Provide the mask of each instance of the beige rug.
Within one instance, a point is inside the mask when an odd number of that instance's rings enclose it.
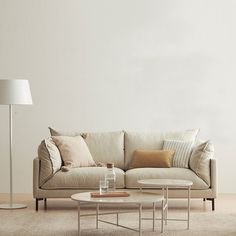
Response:
[[[10,211],[6,210],[0,210],[0,235],[3,236],[50,236],[77,236],[77,216],[76,205],[63,201],[59,201],[49,202],[49,206],[47,212],[42,209],[35,213],[33,201],[28,203],[28,209],[14,210]],[[200,235],[213,236],[223,235],[228,236],[236,236],[236,213],[231,213],[213,212],[210,210],[205,211],[201,210],[192,210],[191,217],[190,230],[186,230],[186,222],[176,222],[172,221],[168,223],[163,234],[160,233],[160,222],[157,222],[156,227],[156,232],[151,232],[152,222],[150,221],[143,221],[143,235],[150,236],[158,235],[169,236],[190,236]],[[95,218],[91,216],[82,218],[81,223],[82,231],[82,235],[90,236],[94,235],[111,236],[125,235],[124,236],[138,235],[138,233],[102,223],[99,223],[99,229],[95,230]],[[132,213],[124,214],[120,215],[120,223],[121,223],[129,227],[138,227],[138,215],[135,209],[131,209]],[[186,213],[181,209],[170,209],[169,214],[173,217],[185,217]],[[115,216],[102,216],[102,219],[109,220],[115,222]],[[89,208],[85,208],[82,213],[92,213],[93,209]],[[146,209],[143,215],[147,217],[152,215]]]

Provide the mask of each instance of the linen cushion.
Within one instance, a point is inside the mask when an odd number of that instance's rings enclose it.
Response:
[[[124,132],[122,131],[117,131],[116,132],[112,132],[90,133],[86,133],[85,136],[85,142],[86,142],[91,153],[93,157],[96,162],[109,163],[114,163],[114,166],[123,169],[124,167]]]
[[[106,171],[106,167],[85,167],[81,168],[74,168],[72,169],[68,172],[64,172],[60,171],[58,172],[41,187],[44,189],[98,189],[99,187],[99,180],[104,178],[104,175]],[[114,168],[114,170],[116,174],[116,188],[124,188],[125,186],[125,176],[124,171],[118,168]]]
[[[189,166],[189,159],[193,148],[194,142],[192,141],[187,141],[169,140],[165,140],[164,143],[163,149],[166,150],[175,150],[175,153],[173,159],[173,167],[188,168]]]
[[[114,166],[119,168],[124,169],[124,132],[122,131],[108,132],[92,132],[94,133],[72,132],[58,131],[53,129],[49,127],[51,135],[62,136],[76,136],[80,134],[81,134],[85,141],[95,162],[98,163],[100,162],[105,163],[114,163]]]
[[[50,127],[48,127],[50,132],[51,136],[78,136],[83,134],[79,132],[60,131],[56,130]]]
[[[133,155],[133,157],[130,168],[139,168],[150,167],[163,168],[167,168],[171,167],[172,160],[173,154],[174,156],[174,151],[168,150],[136,150]]]
[[[61,169],[62,163],[60,153],[57,147],[53,141],[51,137],[50,138],[44,139],[41,143],[38,148],[38,156],[40,160],[40,166],[41,170],[40,171],[39,182],[40,186],[51,177],[59,170]]]
[[[79,167],[85,167],[92,166],[96,165],[88,148],[83,138],[80,136],[71,137],[67,136],[52,136],[52,138],[55,143],[60,151],[62,159],[63,159],[64,166]]]
[[[209,141],[208,141],[201,143],[194,147],[193,151],[190,158],[190,168],[201,178],[210,186],[210,159],[213,159],[214,155],[214,148],[213,144]]]
[[[188,180],[193,182],[193,187],[192,185],[191,189],[196,189],[200,190],[209,188],[205,181],[204,181],[195,174],[192,170],[184,168],[177,168],[173,167],[171,168],[141,168],[131,169],[127,171],[126,172],[126,187],[129,188],[139,188],[140,186],[137,182],[138,180],[145,179],[181,179]]]
[[[130,164],[132,160],[133,153],[136,149],[153,150],[159,150],[163,149],[164,139],[178,140],[187,141],[191,141],[195,140],[197,135],[199,131],[199,129],[192,129],[194,130],[179,131],[161,132],[157,133],[149,132],[125,132],[125,169],[128,169]]]

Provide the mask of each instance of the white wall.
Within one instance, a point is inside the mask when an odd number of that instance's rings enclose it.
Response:
[[[235,94],[236,34],[236,1],[224,0],[90,0],[0,0],[0,79],[11,78],[26,78],[30,80],[34,104],[33,106],[17,106],[14,111],[14,192],[32,192],[32,160],[36,155],[38,143],[49,134],[46,126],[51,125],[58,129],[92,131],[107,131],[124,129],[143,131],[174,130],[201,127],[200,138],[210,138],[214,141],[219,170],[219,192],[236,192],[236,187],[231,180],[236,178],[235,138],[236,126]],[[8,110],[6,106],[0,106],[0,192],[8,192],[9,180],[8,165]]]

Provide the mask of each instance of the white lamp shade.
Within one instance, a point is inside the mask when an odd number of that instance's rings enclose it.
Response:
[[[30,88],[28,80],[24,80],[18,79],[13,80],[3,79],[5,80],[0,80],[0,104],[8,105],[11,104],[32,104],[32,100]]]

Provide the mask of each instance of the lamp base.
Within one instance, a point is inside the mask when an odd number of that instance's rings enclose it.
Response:
[[[13,204],[15,203],[11,204],[7,203],[8,204],[0,204],[0,209],[7,209],[5,210],[10,209],[20,209],[27,208],[27,206],[23,204]]]

